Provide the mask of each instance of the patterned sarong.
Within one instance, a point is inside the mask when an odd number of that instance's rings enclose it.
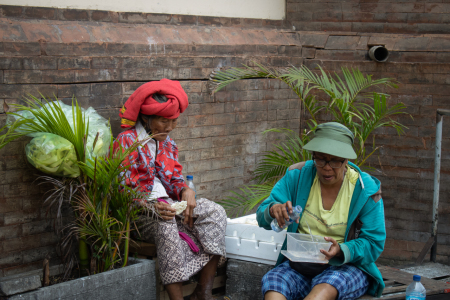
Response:
[[[159,265],[159,271],[163,285],[179,282],[187,281],[191,276],[199,272],[209,261],[214,255],[218,255],[222,256],[219,264],[224,263],[226,254],[225,239],[225,233],[227,221],[226,213],[222,206],[204,198],[197,199],[197,205],[194,209],[194,216],[195,220],[193,228],[183,224],[183,220],[178,217],[170,221],[159,220],[155,221],[145,216],[140,216],[138,221],[140,229],[141,237],[144,241],[154,241],[156,245]],[[201,251],[194,253],[186,242],[179,237],[179,231],[187,234],[198,247]]]

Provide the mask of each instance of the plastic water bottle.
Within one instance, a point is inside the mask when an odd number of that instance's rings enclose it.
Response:
[[[289,220],[290,221],[285,221],[285,225],[282,227],[279,226],[277,220],[278,219],[273,219],[271,223],[271,227],[273,231],[278,232],[280,232],[286,228],[291,224],[297,220],[298,220],[302,211],[302,207],[299,205],[296,206],[292,208],[293,211],[290,215],[288,210]]]
[[[196,197],[196,190],[195,186],[193,182],[193,177],[192,175],[188,175],[186,176],[187,180],[187,184],[190,189],[194,190],[195,194],[195,199]]]
[[[414,275],[413,278],[413,282],[407,287],[406,292],[406,300],[425,300],[426,298],[426,290],[420,281],[422,277],[418,275]]]

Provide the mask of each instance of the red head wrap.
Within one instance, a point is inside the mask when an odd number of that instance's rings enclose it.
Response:
[[[148,115],[156,115],[171,119],[177,118],[188,106],[188,97],[178,81],[174,81],[167,79],[161,79],[163,80],[145,83],[136,90],[126,101],[119,114],[121,118],[121,127],[126,128],[134,126],[140,113]],[[160,103],[152,98],[153,94],[160,94],[167,97],[168,101],[164,103]]]

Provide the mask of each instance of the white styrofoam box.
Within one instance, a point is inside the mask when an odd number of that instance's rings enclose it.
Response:
[[[256,214],[246,216],[227,220],[226,238],[226,243],[227,257],[249,261],[275,265],[277,260],[286,235],[286,231],[284,231],[277,233],[271,230],[267,230],[258,226],[256,220]]]

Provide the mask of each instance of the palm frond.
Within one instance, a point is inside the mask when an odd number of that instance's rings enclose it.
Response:
[[[379,87],[397,88],[396,80],[392,78],[385,78],[374,80],[371,75],[365,75],[357,69],[342,68],[342,75],[328,73],[319,66],[317,71],[312,71],[303,65],[299,67],[294,66],[279,70],[256,64],[256,69],[246,66],[218,72],[212,74],[210,80],[217,87],[216,92],[231,83],[241,79],[252,78],[274,78],[286,83],[297,95],[303,103],[303,107],[309,114],[309,119],[305,120],[306,127],[300,135],[281,129],[270,129],[265,132],[278,132],[285,138],[280,142],[274,145],[274,150],[266,152],[263,158],[259,163],[254,173],[257,184],[241,187],[239,193],[232,191],[233,195],[223,200],[224,207],[237,213],[246,212],[268,196],[270,188],[283,176],[289,166],[300,161],[310,159],[312,154],[303,150],[303,146],[311,139],[309,134],[318,124],[318,113],[325,112],[332,116],[332,121],[338,122],[349,128],[355,134],[355,142],[354,146],[358,157],[355,163],[362,168],[371,169],[366,164],[367,159],[378,150],[380,146],[375,146],[375,137],[372,131],[384,126],[396,129],[398,134],[403,134],[406,127],[399,122],[394,120],[393,116],[404,113],[405,106],[401,103],[390,106],[388,104],[388,95],[381,92],[367,92],[368,89]],[[367,140],[373,134],[374,144],[371,150],[366,151],[365,144]],[[322,91],[329,99],[319,100],[312,91]],[[369,105],[360,101],[373,99],[373,105]]]
[[[304,144],[308,141],[310,137],[307,133],[300,136],[292,130],[284,128],[279,129],[274,129],[265,130],[262,134],[267,134],[273,132],[283,134],[285,141],[275,145],[276,150],[267,152],[255,171],[255,179],[260,184],[270,182],[275,182],[283,176],[286,172],[287,168],[293,164],[306,160],[310,157],[309,151],[303,150]]]
[[[256,68],[253,68],[243,64],[243,68],[232,68],[222,71],[213,71],[210,77],[209,83],[211,87],[209,88],[215,91],[216,93],[226,86],[236,81],[244,79],[265,78],[279,78],[280,74],[273,68],[263,66],[255,62]]]
[[[351,72],[348,68],[342,67],[342,71],[344,79],[344,82],[337,73],[335,75],[340,84],[341,92],[348,91],[350,97],[348,102],[353,103],[359,94],[365,90],[371,87],[381,86],[385,86],[394,88],[398,87],[394,78],[383,78],[375,80],[372,79],[372,75],[368,75],[364,76],[358,69],[352,69]]]
[[[224,207],[227,211],[228,215],[232,216],[236,216],[248,213],[251,210],[257,205],[268,197],[273,187],[273,184],[263,184],[259,185],[244,185],[243,187],[239,188],[240,192],[236,192],[232,191],[233,196],[229,196],[219,202],[218,203]]]

